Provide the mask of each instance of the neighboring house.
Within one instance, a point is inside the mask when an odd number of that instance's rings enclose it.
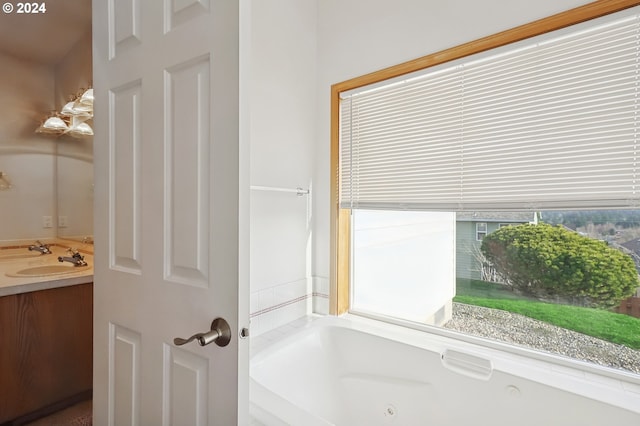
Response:
[[[537,224],[537,214],[533,212],[458,212],[456,218],[456,274],[457,278],[477,279],[483,279],[482,257],[480,253],[480,248],[483,237],[503,226],[516,225],[530,223]]]
[[[615,242],[609,242],[609,246],[610,245],[619,249],[631,256],[635,264],[637,270],[640,275],[640,237],[632,240],[619,244]],[[640,287],[635,295],[640,296]]]
[[[630,251],[630,255],[634,258],[634,262],[635,260],[637,264],[639,262],[636,261],[640,260],[640,238],[637,238],[620,244],[619,245],[625,248]]]
[[[640,287],[638,287],[634,295],[622,301],[618,307],[617,312],[640,318]],[[633,259],[637,270],[640,275],[640,238],[637,238],[620,244]]]

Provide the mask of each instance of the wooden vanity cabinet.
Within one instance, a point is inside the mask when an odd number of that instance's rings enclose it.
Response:
[[[0,297],[0,425],[83,394],[90,394],[92,387],[92,351],[93,283],[88,283]]]

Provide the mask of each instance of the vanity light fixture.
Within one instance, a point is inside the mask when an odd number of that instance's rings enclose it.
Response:
[[[38,133],[49,134],[59,136],[66,134],[78,138],[92,136],[94,133],[91,127],[86,121],[93,117],[93,88],[85,89],[81,89],[76,96],[72,96],[69,101],[63,107],[58,115],[54,111],[36,131]]]

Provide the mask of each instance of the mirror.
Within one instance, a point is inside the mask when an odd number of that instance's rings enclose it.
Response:
[[[91,0],[58,0],[44,3],[46,9],[30,14],[4,11],[0,19],[0,94],[0,172],[12,185],[0,191],[0,241],[17,241],[59,237],[82,240],[93,235],[93,149],[91,137],[78,138],[67,135],[60,136],[36,134],[35,130],[52,111],[59,112],[68,101],[82,89],[90,87],[92,78]]]
[[[56,181],[57,195],[56,199],[57,221],[57,236],[64,238],[82,240],[93,235],[93,137],[87,137],[80,138],[64,135],[59,138],[56,147]],[[69,95],[80,94],[91,85],[92,75],[92,44],[90,28],[91,20],[90,8],[86,18],[90,29],[82,35],[62,61],[57,65],[56,74],[56,111],[60,111],[65,104],[70,100]],[[92,119],[87,124],[93,125]]]

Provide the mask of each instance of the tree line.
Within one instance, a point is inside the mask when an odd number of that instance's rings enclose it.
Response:
[[[618,227],[626,229],[629,228],[640,227],[640,210],[580,210],[576,211],[544,211],[540,213],[540,221],[553,225],[562,225],[574,230],[592,224],[605,224],[610,223],[614,224]]]

